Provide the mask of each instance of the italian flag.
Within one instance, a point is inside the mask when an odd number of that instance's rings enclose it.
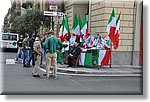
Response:
[[[108,36],[103,36],[100,38],[100,42],[103,48],[110,48],[110,37]]]
[[[63,33],[65,21],[64,16],[62,22],[59,32],[59,36],[62,42],[64,41]]]
[[[119,33],[120,23],[120,19],[121,11],[117,19],[116,24],[116,29],[114,42],[114,49],[117,49],[119,44]]]
[[[68,21],[68,17],[66,15],[66,19],[64,24],[63,35],[64,40],[66,37],[66,36],[70,36],[70,31]]]
[[[111,50],[99,50],[97,53],[99,54],[95,55],[95,57],[94,64],[98,65],[105,66],[109,65],[111,56]]]
[[[72,32],[75,36],[76,34],[76,38],[79,38],[80,36],[80,29],[79,22],[77,18],[76,14],[75,14],[73,23]]]
[[[86,49],[86,47],[91,47],[91,37],[89,35],[89,37],[83,40],[83,45]]]
[[[86,52],[82,53],[82,51],[80,55],[79,65],[86,66],[92,66],[92,53],[84,53]]]
[[[95,57],[94,64],[104,66],[106,66],[110,64],[111,52],[111,50],[98,50],[96,55],[93,57]],[[93,65],[92,62],[92,53],[81,52],[80,56],[79,65],[86,66],[92,66]]]
[[[111,50],[100,50],[99,53],[98,61],[99,65],[103,66],[108,65],[109,65],[110,60],[111,56],[110,58],[111,54]]]
[[[107,25],[107,29],[106,30],[113,44],[114,44],[114,38],[116,27],[116,21],[115,16],[114,7],[111,14],[111,15],[109,19],[109,21]]]
[[[86,18],[86,14],[85,12],[84,16],[81,28],[81,32],[83,35],[84,36],[87,38],[88,38],[88,28]]]

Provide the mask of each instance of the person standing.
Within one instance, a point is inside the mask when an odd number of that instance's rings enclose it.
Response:
[[[45,65],[45,52],[46,54],[45,50],[45,46],[44,48],[43,44],[45,41],[47,37],[47,34],[45,34],[43,39],[42,40],[41,44],[42,42],[41,46],[42,44],[42,52],[41,61],[41,65]]]
[[[25,37],[23,41],[23,67],[31,67],[29,61],[29,53],[30,49],[29,44],[29,36],[26,32]]]
[[[52,74],[54,74],[53,77],[55,80],[57,77],[57,48],[58,44],[61,48],[59,49],[62,50],[62,42],[58,39],[55,37],[53,32],[50,32],[50,35],[46,40],[43,45],[49,50],[46,52],[46,78],[49,79],[49,75],[51,68],[52,70]]]
[[[29,65],[31,62],[32,60],[32,66],[36,65],[35,64],[34,57],[33,45],[35,41],[35,34],[33,34],[31,38],[29,40],[29,47],[31,48],[29,52]]]
[[[40,75],[38,73],[39,67],[40,69],[41,59],[41,40],[40,42],[38,37],[37,36],[33,45],[34,56],[35,60],[35,65],[32,73],[33,77],[40,77]]]
[[[18,50],[17,55],[15,59],[17,61],[20,59],[22,59],[22,47],[23,39],[23,35],[20,35],[19,40],[17,42]]]

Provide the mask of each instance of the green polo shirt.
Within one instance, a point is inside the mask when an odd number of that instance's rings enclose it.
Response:
[[[44,43],[43,45],[47,48],[49,53],[51,54],[56,53],[56,51],[59,45],[60,47],[59,51],[60,50],[62,49],[62,43],[59,39],[54,36],[50,36],[52,37],[48,37]]]

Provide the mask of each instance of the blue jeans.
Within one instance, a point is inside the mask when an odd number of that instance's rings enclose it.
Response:
[[[29,51],[31,50],[23,49],[23,65],[26,66],[26,65],[29,66],[30,65],[29,60]]]
[[[21,48],[19,46],[18,48],[18,52],[17,53],[16,59],[17,61],[20,57],[22,60],[23,53]]]
[[[35,65],[34,52],[33,50],[29,50],[29,65],[32,59],[32,65],[34,66]]]

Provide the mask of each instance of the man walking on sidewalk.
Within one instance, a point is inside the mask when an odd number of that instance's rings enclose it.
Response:
[[[57,49],[58,45],[61,47],[60,50],[62,49],[62,42],[54,36],[54,34],[51,30],[50,35],[46,40],[43,45],[49,50],[46,52],[46,77],[48,80],[50,71],[52,68],[53,72],[52,73],[54,74],[53,78],[56,79],[57,77]]]

